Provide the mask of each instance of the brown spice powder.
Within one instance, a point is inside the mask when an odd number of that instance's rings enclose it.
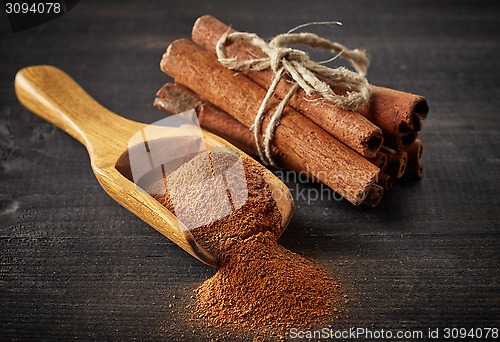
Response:
[[[187,210],[190,217],[220,217],[221,204],[213,200],[221,193],[225,194],[228,187],[246,182],[245,194],[246,199],[245,203],[230,214],[208,224],[194,228],[191,232],[198,243],[218,259],[222,258],[221,251],[226,241],[235,238],[246,238],[261,232],[272,231],[277,237],[280,233],[281,215],[277,207],[259,164],[251,158],[222,152],[200,153],[167,176],[167,194],[153,195],[161,204],[175,214],[179,214],[179,210]],[[230,169],[233,164],[243,161],[244,173],[237,173],[223,172]],[[225,183],[204,182],[214,175],[224,175]],[[198,207],[196,211],[192,209],[193,203],[203,203],[203,208]],[[173,206],[172,195],[175,195],[176,202]],[[233,203],[236,195],[232,193]],[[246,177],[246,181],[239,178]]]
[[[318,324],[335,312],[337,285],[322,268],[315,265],[310,261],[282,247],[276,241],[280,231],[281,216],[259,165],[254,160],[243,156],[243,164],[248,186],[248,197],[244,205],[218,221],[196,228],[191,231],[197,242],[219,259],[221,266],[215,275],[200,285],[196,291],[196,301],[194,308],[198,317],[205,318],[214,326],[241,328],[254,332],[275,333],[281,335],[291,328],[307,328]],[[214,190],[202,186],[193,188],[185,186],[202,174],[210,175],[206,168],[208,158],[213,171],[219,167],[229,168],[235,160],[226,154],[211,152],[209,158],[206,153],[198,155],[180,167],[167,178],[169,193],[153,196],[170,210],[174,211],[171,197],[172,189],[188,203],[192,199]],[[216,210],[217,203],[207,203],[211,210]],[[228,184],[235,180],[227,179]]]
[[[227,255],[222,261],[222,266],[216,274],[196,289],[199,315],[220,326],[229,324],[254,330],[259,329],[276,332],[283,332],[293,327],[309,327],[320,323],[331,313],[336,300],[335,293],[337,286],[325,271],[308,260],[286,249],[277,243],[274,235],[270,232],[256,234],[245,240],[230,241]]]

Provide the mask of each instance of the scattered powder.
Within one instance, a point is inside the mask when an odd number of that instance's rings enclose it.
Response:
[[[247,201],[231,214],[219,220],[191,230],[197,242],[214,255],[220,262],[221,266],[215,275],[197,288],[196,292],[195,315],[205,319],[215,327],[243,329],[255,333],[268,333],[282,335],[292,327],[305,328],[320,324],[334,313],[337,300],[337,285],[324,270],[306,259],[284,248],[276,242],[281,230],[281,216],[263,175],[261,166],[251,159],[243,156],[243,166],[248,185]],[[172,211],[179,206],[177,201],[174,207],[171,196],[174,192],[186,204],[187,209],[191,199],[206,195],[214,190],[213,186],[189,186],[203,178],[229,169],[235,162],[234,156],[226,153],[213,153],[200,154],[184,164],[167,177],[168,194],[153,196]],[[237,176],[227,175],[224,182],[214,187],[234,184]],[[210,215],[220,210],[218,203],[206,203],[211,213],[201,213]],[[193,216],[201,215],[200,212],[190,211]],[[231,202],[238,202],[237,198]]]
[[[309,327],[320,323],[331,314],[336,301],[335,292],[337,287],[325,271],[308,260],[286,249],[277,243],[274,235],[270,232],[256,234],[244,240],[228,241],[227,253],[221,261],[223,265],[213,277],[203,283],[196,291],[199,315],[220,326],[230,324],[251,330],[258,329],[275,332],[283,332],[293,327]]]

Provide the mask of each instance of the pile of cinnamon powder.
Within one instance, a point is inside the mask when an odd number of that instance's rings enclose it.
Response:
[[[324,270],[306,259],[284,248],[276,242],[280,230],[281,216],[261,170],[261,166],[248,157],[242,157],[244,170],[248,186],[248,197],[244,205],[218,221],[196,228],[191,231],[197,242],[217,258],[221,266],[215,275],[197,288],[195,308],[197,316],[207,319],[210,324],[220,327],[242,328],[254,332],[266,332],[282,334],[291,328],[307,328],[321,323],[335,311],[337,285]],[[167,177],[167,194],[155,196],[162,204],[175,213],[170,194],[174,192],[189,203],[190,199],[205,195],[212,190],[202,186],[189,189],[182,193],[188,184],[201,177],[208,177],[215,172],[230,168],[235,161],[234,156],[219,152],[198,155],[180,167]],[[207,207],[216,207],[218,203],[208,203]],[[208,164],[212,170],[206,170]]]

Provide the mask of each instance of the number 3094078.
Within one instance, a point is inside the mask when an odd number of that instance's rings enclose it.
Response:
[[[35,14],[36,13],[42,14],[57,13],[55,14],[61,13],[61,4],[58,2],[50,2],[28,3],[14,3],[7,2],[5,5],[5,12],[8,14],[26,14],[31,13]]]

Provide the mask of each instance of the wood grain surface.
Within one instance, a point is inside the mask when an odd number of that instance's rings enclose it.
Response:
[[[63,17],[26,31],[11,33],[4,16],[0,20],[0,340],[131,340],[204,340],[208,338],[251,339],[251,335],[216,331],[189,320],[188,305],[194,288],[216,271],[198,261],[110,199],[94,178],[85,149],[74,139],[26,110],[16,99],[13,84],[15,73],[24,66],[50,63],[66,71],[105,107],[135,121],[154,122],[164,117],[152,104],[156,92],[168,79],[159,69],[159,61],[167,45],[177,38],[188,37],[196,17],[209,13],[242,30],[253,31],[266,38],[308,21],[339,20],[345,25],[312,29],[349,47],[365,47],[373,61],[367,78],[373,83],[426,96],[431,109],[421,136],[424,143],[424,176],[420,181],[396,184],[377,208],[355,207],[346,201],[312,198],[321,188],[316,184],[288,181],[298,204],[293,220],[279,241],[286,247],[316,260],[338,278],[349,300],[342,315],[331,325],[335,329],[357,328],[423,330],[450,327],[500,327],[499,227],[500,215],[500,63],[498,57],[500,53],[500,5],[492,1],[259,1],[236,4],[232,1],[82,1]]]

